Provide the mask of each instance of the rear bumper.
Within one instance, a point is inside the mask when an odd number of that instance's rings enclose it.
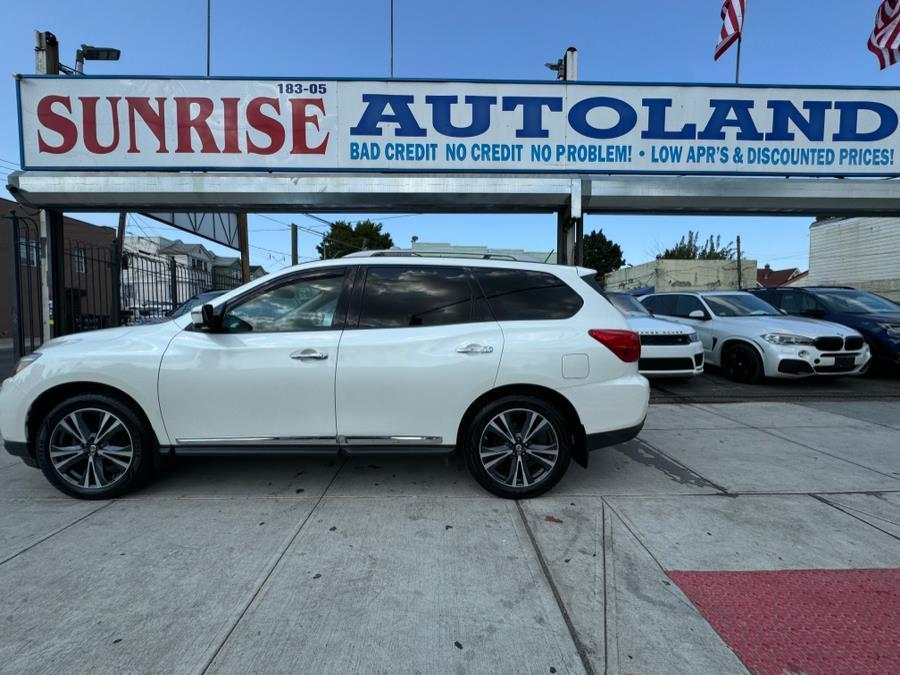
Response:
[[[639,424],[631,427],[610,431],[590,434],[586,434],[585,439],[585,446],[588,451],[592,451],[626,442],[636,437],[640,433],[646,420],[642,420]]]
[[[28,448],[28,444],[24,442],[20,442],[5,440],[4,439],[3,444],[6,450],[9,454],[21,458],[26,465],[33,467],[37,467],[37,463]]]

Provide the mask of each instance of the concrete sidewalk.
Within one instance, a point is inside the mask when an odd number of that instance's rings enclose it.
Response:
[[[889,570],[900,566],[900,402],[833,401],[800,405],[777,403],[653,406],[641,439],[592,455],[588,471],[573,465],[564,481],[545,497],[518,503],[495,499],[480,489],[457,460],[399,459],[340,460],[279,458],[183,460],[134,497],[103,503],[74,501],[51,489],[39,472],[0,455],[0,672],[292,672],[707,673],[746,672],[738,642],[706,620],[709,612],[675,582],[681,572],[821,570]]]

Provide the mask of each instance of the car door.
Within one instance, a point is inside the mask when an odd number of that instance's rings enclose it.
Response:
[[[345,266],[292,275],[263,286],[226,303],[219,330],[210,333],[190,326],[174,338],[163,357],[159,377],[159,395],[161,410],[169,436],[177,446],[244,446],[263,449],[267,446],[300,446],[336,449],[336,423],[334,407],[334,386],[338,345],[346,313],[352,269]]]
[[[713,351],[717,341],[714,329],[714,321],[711,319],[712,315],[703,301],[696,296],[685,294],[676,294],[674,311],[678,321],[694,328],[700,338],[704,348],[704,356],[707,361],[713,360]],[[690,313],[702,312],[704,318],[693,318]]]
[[[466,409],[480,394],[494,387],[503,346],[503,335],[465,267],[405,264],[373,265],[359,272],[346,327],[340,343],[336,385],[337,428],[341,442],[350,452],[411,446],[441,449],[455,445],[459,423]]]

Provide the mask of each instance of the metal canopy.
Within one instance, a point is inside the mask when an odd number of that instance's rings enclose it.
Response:
[[[71,211],[190,211],[439,212],[552,212],[570,208],[573,218],[583,213],[697,213],[743,215],[900,216],[900,181],[880,179],[664,176],[628,176],[536,174],[496,175],[445,173],[439,174],[231,173],[93,172],[27,171],[9,175],[9,190],[19,202],[30,206]]]

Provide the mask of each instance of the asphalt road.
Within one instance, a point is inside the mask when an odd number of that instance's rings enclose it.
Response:
[[[881,373],[868,374],[860,377],[819,377],[790,380],[769,379],[759,384],[748,385],[736,383],[726,379],[716,368],[708,367],[703,375],[686,380],[655,379],[651,381],[651,403],[719,403],[749,401],[776,401],[877,400],[900,400],[900,376]]]

